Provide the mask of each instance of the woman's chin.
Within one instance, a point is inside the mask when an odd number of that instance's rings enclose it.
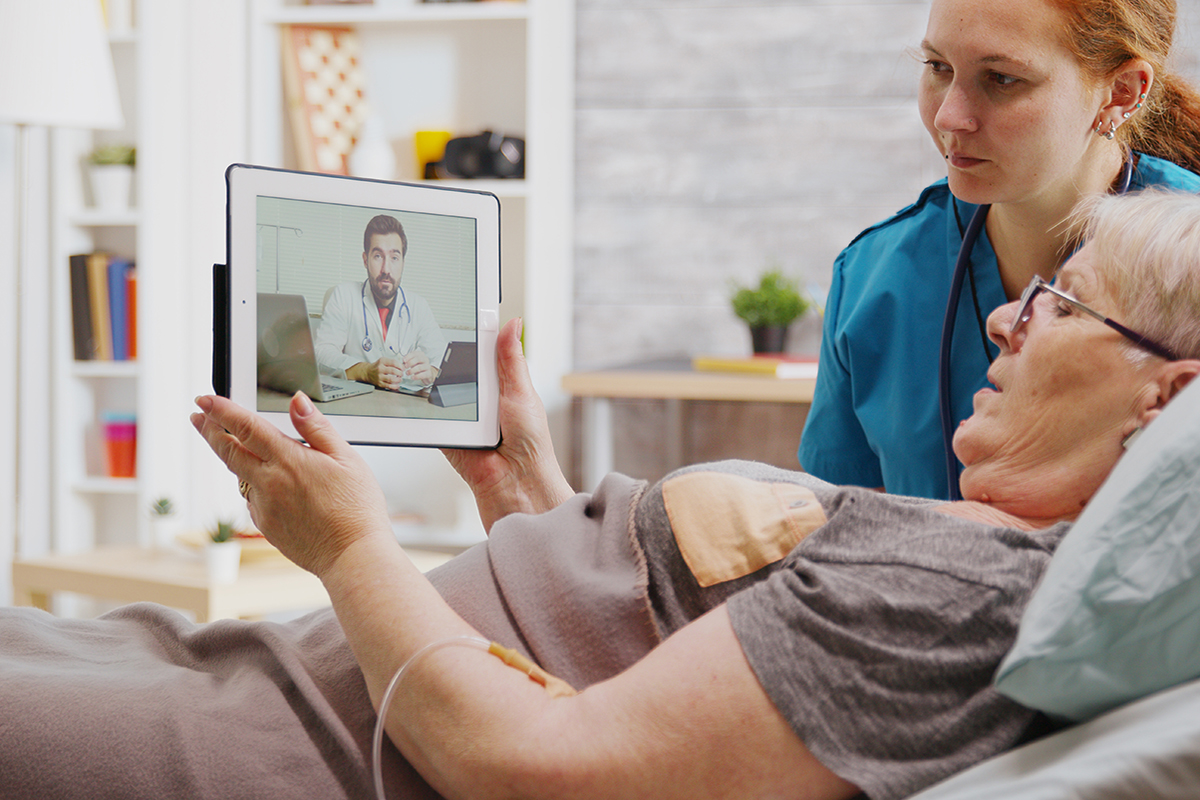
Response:
[[[951,192],[955,198],[963,202],[975,205],[984,205],[996,202],[994,186],[989,182],[982,181],[973,176],[953,168],[948,168],[948,184]]]

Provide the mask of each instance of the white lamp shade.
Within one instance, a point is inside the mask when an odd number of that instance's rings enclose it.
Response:
[[[0,0],[0,30],[5,38],[0,48],[0,122],[61,127],[120,129],[124,124],[118,96],[113,62],[101,13],[100,0]]]

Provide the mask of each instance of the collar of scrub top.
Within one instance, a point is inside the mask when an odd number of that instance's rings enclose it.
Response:
[[[367,309],[367,294],[368,280],[364,280],[361,292],[362,309],[364,328],[364,338],[361,343],[364,352],[370,352],[373,348],[373,342],[369,332]],[[406,295],[402,287],[397,287],[400,294],[401,302],[398,306],[394,306],[389,325],[397,319],[401,319],[403,315],[407,315],[407,320],[411,325],[412,319],[411,310],[407,303]],[[385,336],[384,346],[392,351],[393,356],[399,354],[387,344]]]
[[[962,499],[959,483],[959,464],[952,446],[954,426],[950,392],[950,355],[958,307],[960,303],[964,278],[969,278],[985,354],[990,364],[993,359],[988,343],[985,320],[980,308],[974,280],[971,254],[983,229],[991,204],[978,206],[962,235],[962,241],[957,257],[944,319],[939,360],[939,408],[948,483],[949,499],[955,501]],[[1117,194],[1127,193],[1131,186],[1135,158],[1131,153],[1124,163],[1116,189]],[[963,230],[958,214],[957,200],[951,195],[951,201],[959,228]]]

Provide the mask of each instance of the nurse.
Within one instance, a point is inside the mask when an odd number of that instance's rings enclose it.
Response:
[[[954,318],[945,361],[949,432],[972,413],[972,396],[983,387],[996,350],[984,331],[989,312],[1017,298],[1035,274],[1050,280],[1073,248],[1065,220],[1082,196],[1159,185],[1200,192],[1200,95],[1165,69],[1174,32],[1175,0],[933,0],[921,54],[924,66],[919,88],[920,116],[947,165],[948,177],[927,188],[913,205],[859,235],[836,259],[826,310],[816,391],[797,454],[804,469],[833,483],[885,488],[891,493],[948,499],[957,483],[957,461],[946,456],[939,400],[939,364],[944,316]],[[960,301],[947,309],[957,261],[963,274]]]
[[[347,282],[333,287],[327,300],[316,332],[315,351],[323,371],[344,371],[347,378],[394,390],[418,390],[431,384],[437,376],[446,346],[446,340],[427,302],[415,293],[400,286],[408,244],[407,236],[400,222],[389,215],[377,215],[369,221],[364,233],[363,263],[368,276],[361,282]]]

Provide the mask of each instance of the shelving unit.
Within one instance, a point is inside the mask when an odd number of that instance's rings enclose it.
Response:
[[[49,138],[51,224],[47,403],[52,431],[48,525],[36,511],[22,537],[49,552],[68,553],[100,545],[129,545],[150,540],[149,504],[163,494],[175,500],[181,525],[206,527],[219,515],[246,514],[230,475],[186,423],[192,397],[209,390],[211,312],[208,272],[224,253],[224,167],[235,161],[294,168],[280,69],[280,26],[294,23],[355,25],[365,34],[368,55],[386,62],[367,66],[384,84],[370,96],[398,140],[418,126],[472,133],[490,127],[526,137],[526,180],[470,182],[469,187],[494,191],[502,201],[503,317],[523,316],[529,365],[566,453],[567,400],[558,383],[570,367],[573,172],[574,0],[422,4],[377,0],[373,5],[305,6],[280,0],[134,0],[134,28],[110,36],[127,129],[117,132],[54,130]],[[68,261],[70,254],[102,249],[135,259],[138,271],[138,362],[125,363],[75,362],[72,347]],[[82,159],[95,143],[113,141],[136,142],[135,208],[116,214],[91,209]],[[137,478],[104,478],[100,412],[107,410],[134,411],[138,418]],[[407,452],[406,457],[428,458],[448,470],[436,451]]]
[[[56,552],[70,552],[98,545],[143,543],[148,528],[138,514],[141,486],[138,478],[107,477],[101,414],[108,411],[138,412],[143,373],[138,361],[75,361],[71,329],[71,295],[68,262],[71,254],[102,250],[139,263],[139,233],[143,218],[137,204],[141,194],[135,186],[131,207],[126,210],[102,210],[90,205],[84,155],[97,144],[119,142],[141,145],[139,110],[139,31],[123,27],[110,30],[110,41],[126,127],[120,131],[55,130],[51,139],[52,209],[51,266],[52,366],[48,397],[54,421],[52,428],[53,507],[50,546]]]
[[[365,98],[396,154],[398,180],[418,181],[412,137],[416,130],[446,130],[462,136],[492,130],[523,137],[526,143],[525,180],[439,181],[439,185],[459,185],[496,194],[501,201],[502,320],[523,317],[525,350],[535,386],[547,407],[560,454],[568,454],[569,405],[559,381],[571,368],[573,218],[574,0],[505,0],[485,2],[426,3],[379,0],[372,4],[307,6],[282,0],[253,0],[249,32],[251,73],[249,107],[250,155],[254,164],[298,169],[283,89],[280,31],[287,25],[351,26],[358,33],[366,82]],[[411,454],[414,461],[430,454]]]

